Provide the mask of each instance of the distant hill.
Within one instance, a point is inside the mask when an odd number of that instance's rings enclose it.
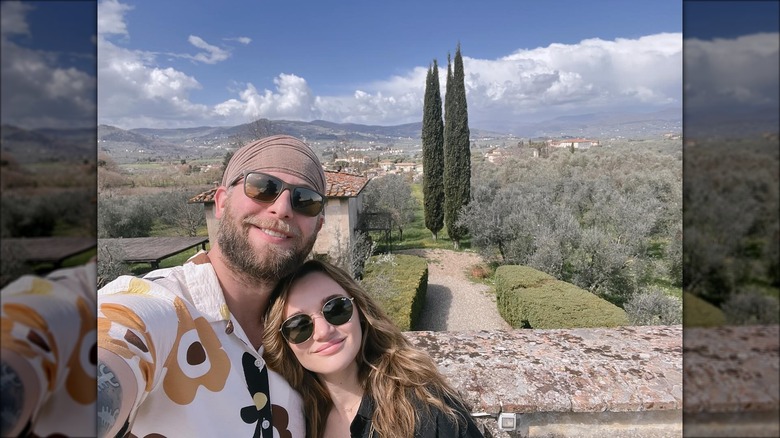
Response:
[[[0,142],[2,151],[13,156],[18,163],[34,163],[48,161],[67,161],[74,162],[86,160],[94,160],[96,156],[95,147],[95,131],[90,129],[57,130],[51,129],[29,130],[10,125],[1,125],[0,130]]]
[[[106,125],[98,126],[98,138],[100,150],[108,153],[119,162],[142,159],[199,158],[212,158],[223,156],[227,150],[231,150],[254,139],[273,134],[288,134],[304,139],[316,148],[324,149],[335,144],[389,146],[394,148],[415,147],[419,149],[422,123],[414,123],[391,126],[366,125],[350,123],[343,124],[319,120],[309,122],[259,119],[250,123],[227,127],[210,126],[165,129],[141,128],[126,130]],[[547,137],[580,136],[602,139],[615,137],[632,138],[657,138],[668,132],[682,132],[681,109],[672,108],[667,110],[643,114],[605,113],[560,117],[543,122],[520,124],[513,133],[502,133],[471,127],[471,137],[475,139],[486,138],[519,137],[532,138]]]
[[[772,133],[777,134],[780,127],[780,115],[777,108],[768,107],[764,108],[715,108],[691,111],[685,114],[686,126],[686,137],[693,139],[737,139]]]
[[[602,139],[616,137],[640,139],[657,138],[668,132],[682,133],[682,108],[669,108],[663,110],[647,113],[593,113],[560,117],[540,122],[521,124],[517,126],[513,133],[520,136],[533,138],[570,136]]]
[[[420,139],[422,123],[416,123],[392,126],[384,126],[353,124],[342,124],[319,120],[309,122],[260,119],[246,124],[227,127],[212,127],[208,126],[192,128],[176,129],[163,129],[141,128],[130,130],[133,132],[170,141],[180,141],[211,142],[229,140],[235,141],[239,139],[246,140],[266,135],[285,134],[305,138],[309,141],[331,141],[335,140],[356,141],[367,141],[374,140],[385,141],[394,138]]]
[[[164,129],[140,128],[127,130],[107,125],[98,125],[96,139],[94,130],[57,130],[51,129],[27,130],[8,125],[2,125],[2,150],[14,156],[19,163],[47,160],[78,160],[95,157],[95,140],[99,151],[107,153],[118,162],[134,162],[139,160],[215,158],[224,156],[226,152],[257,138],[274,134],[288,134],[304,139],[316,148],[324,149],[334,145],[373,145],[378,147],[407,148],[419,148],[422,123],[414,123],[390,126],[366,125],[351,123],[337,123],[321,120],[308,122],[260,119],[253,122],[234,126],[210,126]],[[471,138],[476,139],[510,137],[533,138],[587,137],[598,139],[621,138],[660,138],[664,133],[682,133],[682,109],[669,108],[649,113],[594,113],[559,117],[541,122],[518,123],[512,132],[497,132],[470,126]]]

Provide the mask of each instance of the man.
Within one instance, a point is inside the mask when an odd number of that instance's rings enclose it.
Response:
[[[306,435],[300,396],[277,374],[267,369],[262,358],[263,318],[271,291],[279,278],[293,271],[306,259],[323,224],[325,176],[317,156],[306,144],[291,136],[271,136],[238,149],[226,167],[221,186],[215,192],[215,215],[220,221],[217,237],[209,252],[200,252],[182,266],[152,271],[142,279],[123,275],[98,292],[98,436],[165,436],[298,437]]]

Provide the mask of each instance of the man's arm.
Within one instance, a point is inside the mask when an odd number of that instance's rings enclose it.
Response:
[[[129,431],[129,419],[137,394],[137,386],[135,378],[130,368],[121,357],[100,347],[98,356],[97,373],[97,429],[98,437],[124,437]]]
[[[34,411],[38,401],[40,384],[31,364],[14,351],[3,348],[0,354],[0,436],[21,436],[23,431],[30,431]]]

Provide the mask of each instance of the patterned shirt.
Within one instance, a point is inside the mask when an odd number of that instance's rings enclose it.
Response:
[[[138,386],[137,399],[130,415],[132,437],[215,436],[302,438],[305,434],[302,399],[279,374],[267,369],[262,358],[262,349],[255,350],[237,321],[231,317],[215,272],[205,252],[200,252],[182,266],[156,270],[142,277],[121,276],[98,291],[98,345],[124,358],[135,374]],[[98,385],[111,383],[99,381]]]
[[[36,436],[96,436],[95,416],[96,402],[96,331],[95,316],[96,264],[91,262],[78,267],[59,269],[44,277],[31,275],[23,276],[4,287],[0,293],[2,298],[1,327],[0,341],[3,348],[14,351],[31,365],[39,383],[38,404],[34,408],[32,433]]]

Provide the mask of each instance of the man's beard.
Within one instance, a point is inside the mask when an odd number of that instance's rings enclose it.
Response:
[[[236,274],[258,282],[274,282],[291,273],[303,263],[313,247],[317,233],[313,233],[307,241],[303,241],[299,230],[293,232],[297,245],[292,248],[286,249],[267,243],[260,252],[251,246],[248,235],[250,228],[263,225],[276,229],[289,229],[288,225],[280,221],[268,220],[263,222],[253,218],[246,218],[238,222],[231,212],[229,202],[225,208],[223,217],[220,221],[217,236],[217,241],[226,263]]]

